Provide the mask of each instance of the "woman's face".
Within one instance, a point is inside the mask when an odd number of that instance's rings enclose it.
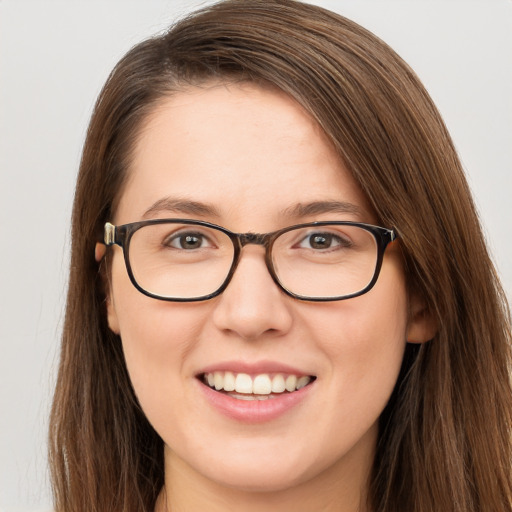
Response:
[[[226,291],[212,300],[189,303],[164,302],[142,295],[129,281],[121,249],[115,246],[108,308],[110,328],[120,334],[132,383],[145,414],[165,443],[166,471],[184,471],[220,485],[249,490],[282,490],[330,474],[361,484],[370,468],[377,436],[377,422],[396,382],[409,329],[408,306],[403,270],[396,244],[388,246],[378,281],[370,293],[345,301],[317,303],[296,300],[284,294],[273,281],[265,265],[262,246],[245,245],[239,265]],[[337,156],[320,129],[293,100],[282,93],[248,84],[229,85],[213,84],[207,87],[191,88],[164,100],[144,124],[113,223],[118,225],[153,218],[189,218],[213,222],[236,232],[264,233],[302,222],[330,220],[377,222],[362,192]],[[272,378],[315,377],[307,387],[266,400],[243,400],[211,389],[204,381],[204,375],[227,372]]]

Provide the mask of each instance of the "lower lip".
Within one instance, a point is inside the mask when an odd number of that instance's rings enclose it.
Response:
[[[205,384],[198,380],[198,384],[206,399],[215,409],[231,419],[242,422],[249,423],[261,423],[273,420],[283,415],[291,409],[297,406],[306,398],[314,384],[313,382],[299,390],[290,393],[286,393],[264,400],[247,400],[237,399],[223,393],[215,391]]]

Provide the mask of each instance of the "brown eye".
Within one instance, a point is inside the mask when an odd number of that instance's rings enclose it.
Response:
[[[350,245],[350,242],[339,236],[328,232],[322,233],[309,233],[305,238],[300,241],[299,246],[301,248],[319,250],[325,250],[351,246]]]
[[[317,249],[323,249],[331,247],[332,243],[332,235],[320,234],[316,234],[309,237],[309,244],[312,248]]]
[[[173,236],[167,239],[164,243],[164,245],[177,249],[187,250],[191,250],[198,249],[210,246],[206,237],[199,233],[193,233],[190,232],[186,233],[180,233]]]

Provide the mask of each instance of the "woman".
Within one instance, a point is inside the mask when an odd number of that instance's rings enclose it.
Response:
[[[511,511],[511,453],[510,324],[507,306],[485,246],[472,200],[452,143],[434,105],[412,71],[388,46],[357,25],[323,9],[289,1],[223,1],[190,16],[162,35],[135,46],[116,66],[97,102],[85,144],[75,199],[71,273],[60,369],[52,415],[50,452],[57,511],[94,510],[212,510],[433,511]]]

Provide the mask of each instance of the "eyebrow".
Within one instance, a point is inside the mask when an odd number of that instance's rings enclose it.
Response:
[[[198,202],[182,198],[177,198],[165,197],[157,201],[147,209],[143,215],[143,219],[151,216],[165,212],[166,213],[175,213],[187,215],[192,215],[214,217],[220,217],[220,214],[216,207],[207,203]]]
[[[315,201],[307,204],[299,203],[286,209],[281,213],[285,216],[295,218],[299,218],[322,214],[328,213],[351,214],[359,217],[363,217],[364,212],[362,208],[352,203],[341,201]]]
[[[173,213],[178,214],[220,218],[221,215],[219,211],[214,205],[182,198],[165,197],[157,201],[144,212],[143,218],[148,218],[161,213]],[[308,203],[298,203],[285,209],[280,212],[280,216],[296,219],[322,214],[330,213],[347,214],[363,217],[364,212],[362,208],[352,203],[341,201],[316,201]]]

